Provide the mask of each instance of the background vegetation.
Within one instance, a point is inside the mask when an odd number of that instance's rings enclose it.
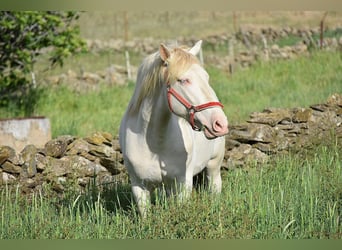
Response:
[[[63,65],[63,59],[84,48],[85,43],[79,36],[79,31],[78,27],[72,24],[79,16],[77,12],[65,12],[51,11],[47,12],[29,11],[22,12],[12,11],[2,11],[0,17],[0,32],[1,36],[0,41],[0,107],[13,107],[12,110],[16,116],[21,110],[27,117],[34,111],[36,100],[39,96],[39,92],[35,89],[36,85],[34,66],[39,55],[43,54],[48,55],[49,64],[45,65],[45,70],[56,64]]]

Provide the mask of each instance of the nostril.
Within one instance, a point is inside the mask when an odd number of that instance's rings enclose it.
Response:
[[[216,120],[213,125],[213,128],[215,132],[219,132],[223,130],[223,126],[221,122],[218,120]]]
[[[228,123],[224,120],[218,119],[214,121],[212,126],[214,134],[215,133],[224,134],[228,133]]]

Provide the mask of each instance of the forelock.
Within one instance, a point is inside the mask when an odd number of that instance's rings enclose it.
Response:
[[[200,64],[199,60],[193,55],[184,50],[184,48],[175,48],[171,50],[171,55],[168,61],[168,77],[169,79],[174,78],[176,78],[181,75],[189,69],[191,65],[196,64]]]

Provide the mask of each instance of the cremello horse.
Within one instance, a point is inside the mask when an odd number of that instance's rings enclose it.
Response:
[[[223,105],[219,102],[215,93],[209,84],[209,76],[200,64],[196,56],[200,49],[202,41],[198,41],[191,49],[181,47],[169,48],[161,43],[159,51],[146,57],[138,70],[137,81],[134,94],[121,122],[119,138],[125,164],[130,177],[133,195],[141,215],[146,217],[146,211],[150,203],[150,192],[157,187],[164,187],[168,194],[181,191],[178,196],[185,198],[190,195],[193,184],[193,176],[197,174],[206,168],[210,189],[214,192],[221,193],[221,182],[220,167],[224,156],[225,140],[223,136],[228,133],[228,121],[222,109]]]

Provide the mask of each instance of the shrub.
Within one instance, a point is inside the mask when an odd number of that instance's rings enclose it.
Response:
[[[17,108],[24,108],[26,114],[33,112],[33,107],[36,99],[37,91],[34,90],[34,81],[30,80],[30,73],[32,74],[37,57],[49,48],[49,66],[59,65],[63,65],[63,59],[85,48],[85,43],[80,37],[79,28],[74,24],[74,20],[79,19],[79,12],[73,12],[51,11],[46,12],[30,11],[21,12],[11,11],[3,11],[0,16],[0,106],[14,106]]]

